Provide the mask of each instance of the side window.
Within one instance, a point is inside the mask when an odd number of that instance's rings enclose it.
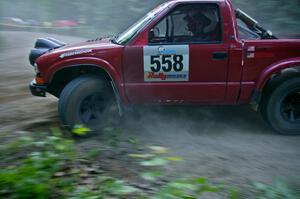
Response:
[[[191,43],[195,42],[206,43],[217,43],[221,42],[222,38],[221,29],[221,21],[218,4],[189,4],[185,5],[179,5],[152,28],[149,33],[149,44],[175,43]]]

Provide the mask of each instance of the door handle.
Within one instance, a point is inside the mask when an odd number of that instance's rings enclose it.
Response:
[[[224,60],[228,58],[228,53],[226,52],[214,52],[213,55],[213,59],[216,60]]]

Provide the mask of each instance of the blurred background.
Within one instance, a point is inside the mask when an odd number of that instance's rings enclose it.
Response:
[[[47,135],[59,134],[58,128],[63,127],[57,112],[57,99],[50,95],[44,99],[32,96],[28,87],[35,73],[28,60],[28,55],[38,37],[52,37],[68,43],[74,43],[90,38],[114,35],[123,31],[149,11],[166,0],[26,0],[0,0],[0,198],[46,198],[47,194],[57,198],[62,194],[79,198],[79,194],[88,194],[98,196],[98,192],[74,192],[80,184],[79,190],[98,190],[106,194],[105,187],[98,181],[102,175],[117,177],[129,182],[129,185],[141,185],[152,193],[153,187],[163,185],[166,181],[187,176],[203,176],[213,183],[231,186],[231,198],[235,198],[235,187],[239,189],[243,198],[290,199],[299,198],[300,192],[300,137],[280,136],[273,131],[256,112],[252,111],[248,106],[208,107],[197,108],[193,107],[144,107],[126,116],[126,121],[116,126],[108,126],[101,136],[91,139],[77,141],[72,145],[70,141],[63,138],[48,139]],[[240,8],[259,21],[264,27],[273,31],[276,36],[300,37],[300,0],[233,0],[235,7]],[[154,153],[144,147],[152,144],[170,149],[172,158],[183,157],[184,161],[179,164],[165,165],[166,169],[161,172],[166,176],[148,183],[139,176],[148,170],[140,166],[140,161],[131,158],[126,154]],[[67,156],[76,151],[75,160],[70,162]],[[50,162],[51,166],[35,167],[43,162]],[[8,188],[6,182],[7,176],[13,176]],[[146,173],[146,178],[157,177]],[[53,165],[53,156],[58,159]],[[254,187],[255,182],[263,183]],[[292,193],[297,190],[296,198]],[[14,165],[25,165],[18,168]],[[210,198],[221,198],[214,195]],[[75,174],[69,175],[73,170]]]
[[[71,35],[89,38],[113,35],[124,30],[149,11],[166,0],[112,0],[90,0],[86,1],[78,0],[69,1],[57,0],[14,0],[13,4],[11,0],[0,0],[0,30],[9,30],[30,31]],[[295,35],[300,32],[300,11],[299,13],[300,4],[300,0],[291,0],[287,1],[281,0],[233,0],[235,6],[245,11],[251,16],[259,21],[265,27],[273,31],[275,35]]]

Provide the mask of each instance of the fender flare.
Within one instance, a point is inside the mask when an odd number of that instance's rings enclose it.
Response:
[[[263,91],[268,82],[272,77],[273,75],[282,74],[280,73],[285,72],[289,69],[295,70],[295,72],[299,71],[300,73],[300,57],[295,57],[297,58],[285,59],[287,60],[282,60],[279,62],[277,62],[264,69],[258,79],[257,79],[254,91],[252,95],[251,104],[254,105],[258,105],[261,99]]]
[[[93,66],[103,70],[104,71],[108,74],[112,81],[112,84],[115,94],[118,95],[117,97],[121,98],[123,103],[127,104],[128,100],[125,94],[125,91],[123,82],[121,78],[122,76],[116,69],[115,67],[108,62],[106,60],[93,57],[82,57],[78,58],[63,60],[54,64],[47,69],[46,74],[49,74],[45,80],[47,82],[51,82],[53,77],[58,71],[68,68],[85,65],[88,66]]]
[[[277,74],[284,70],[284,69],[298,67],[300,66],[300,57],[296,57],[298,58],[287,59],[276,63],[271,65],[264,70],[262,72],[256,83],[255,90],[259,91],[261,92],[269,79],[273,76],[271,75]]]

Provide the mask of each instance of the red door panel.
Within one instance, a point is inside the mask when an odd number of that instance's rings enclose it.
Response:
[[[224,44],[193,44],[189,46],[189,80],[184,82],[146,82],[144,78],[144,53],[142,46],[126,46],[124,54],[124,67],[125,87],[127,96],[132,103],[215,103],[224,101],[226,89],[226,84],[228,61],[226,55],[228,52],[228,47]]]
[[[210,83],[208,82],[225,83],[227,80],[227,75],[228,55],[228,46],[223,44],[191,44],[190,47],[190,56],[191,66],[193,70],[190,74],[190,80],[193,82],[201,82]],[[216,53],[223,54],[221,53],[227,54],[227,56],[223,58],[220,57],[219,59],[213,57]]]

